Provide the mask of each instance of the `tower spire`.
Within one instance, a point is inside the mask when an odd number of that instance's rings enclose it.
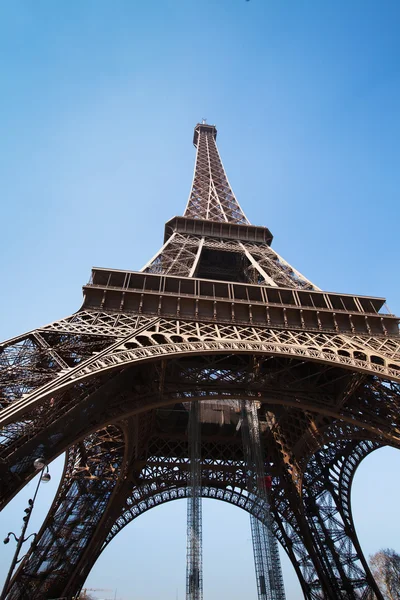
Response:
[[[207,124],[204,119],[195,128],[193,142],[197,149],[197,153],[192,186],[184,215],[186,217],[207,220],[243,224],[249,223],[232,190],[225,172],[216,143],[217,130],[215,126]]]
[[[142,272],[173,275],[230,281],[255,283],[275,287],[280,286],[307,289],[319,289],[271,248],[272,234],[266,227],[251,226],[232,191],[219,155],[216,143],[217,130],[215,126],[202,122],[195,126],[193,142],[197,149],[195,168],[192,187],[183,217],[175,217],[166,223],[164,245],[142,268]]]

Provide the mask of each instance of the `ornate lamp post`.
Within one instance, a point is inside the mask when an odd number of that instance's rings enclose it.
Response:
[[[32,533],[26,537],[25,536],[31,515],[38,492],[41,482],[46,483],[50,481],[51,477],[44,458],[38,458],[33,462],[35,469],[41,472],[39,478],[33,497],[28,500],[28,507],[24,510],[25,514],[23,518],[23,523],[20,535],[17,537],[14,532],[9,532],[3,542],[4,544],[8,544],[10,540],[10,536],[14,537],[17,544],[13,558],[6,578],[0,598],[0,600],[5,600],[9,590],[9,585],[15,568],[18,563],[22,561],[25,555],[19,559],[19,554],[22,546],[29,538],[33,537],[33,542],[36,536],[36,533]]]

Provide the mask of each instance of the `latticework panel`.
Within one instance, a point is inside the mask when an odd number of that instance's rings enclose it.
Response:
[[[134,331],[147,326],[154,319],[138,315],[109,313],[96,311],[81,311],[71,316],[0,344],[0,398],[1,408],[5,408],[23,396],[47,384],[62,372],[75,366],[112,345],[116,338],[123,338]]]
[[[196,127],[197,139],[196,137],[197,152],[195,169],[192,186],[184,216],[215,221],[223,221],[244,224],[248,222],[232,191],[222,164],[215,141],[216,133],[215,127],[201,124]]]
[[[201,240],[195,236],[184,235],[176,232],[169,238],[167,243],[161,248],[159,252],[142,270],[146,272],[160,274],[160,273],[167,274],[185,276],[190,276],[193,268],[195,264]]]
[[[243,281],[256,284],[315,290],[319,289],[303,275],[280,256],[267,244],[224,240],[208,237],[203,237],[175,232],[153,258],[141,270],[151,273],[191,277],[196,276],[198,263],[202,252],[208,249],[241,257],[243,262]],[[223,274],[218,271],[221,267],[221,261],[215,265],[220,278],[224,279]]]
[[[23,562],[7,597],[16,600],[26,599],[32,600],[59,596],[62,593],[81,557],[83,549],[87,547],[94,535],[103,516],[116,484],[120,476],[124,455],[124,435],[118,428],[110,426],[90,436],[70,450],[67,465],[59,491],[45,523],[27,557]]]
[[[327,444],[315,454],[309,462],[303,480],[304,502],[306,510],[306,517],[327,578],[333,591],[336,590],[337,598],[380,598],[380,594],[360,547],[355,530],[351,510],[350,497],[351,485],[355,470],[364,457],[379,446],[379,443],[370,441],[353,441],[338,440]],[[321,591],[319,598],[325,598]]]

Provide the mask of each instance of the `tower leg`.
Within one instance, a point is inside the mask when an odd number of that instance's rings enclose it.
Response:
[[[315,551],[321,557],[331,581],[332,590],[336,588],[336,596],[341,599],[355,600],[359,598],[381,600],[382,596],[371,573],[358,541],[352,517],[350,500],[351,484],[356,468],[364,457],[380,444],[368,441],[335,441],[316,453],[309,462],[305,475],[307,486],[305,501],[307,519],[315,544]]]
[[[83,552],[92,544],[93,538],[104,515],[114,490],[121,477],[124,454],[125,441],[123,432],[117,426],[110,426],[89,436],[82,442],[71,448],[68,454],[66,467],[57,496],[42,528],[16,574],[7,597],[8,600],[42,600],[65,595],[64,590],[72,584],[75,588],[71,593],[71,597],[84,582],[87,572],[82,579],[75,574],[79,567]]]
[[[190,404],[188,437],[189,443],[190,471],[190,489],[187,507],[187,562],[186,585],[186,600],[203,600],[202,553],[202,510],[201,487],[201,435],[200,406],[198,401],[195,401]]]
[[[145,458],[146,444],[152,425],[152,414],[148,413],[104,428],[91,434],[68,450],[66,463],[61,484],[49,513],[40,531],[13,579],[7,600],[44,600],[61,597],[72,598],[79,592],[92,567],[102,550],[107,536],[126,503],[126,499],[131,491],[137,463],[141,464]]]
[[[257,410],[254,402],[242,401],[242,438],[248,473],[249,489],[257,500],[256,507],[257,513],[250,516],[258,596],[259,600],[285,600],[285,595],[279,553],[276,539],[273,532],[266,481],[266,474],[260,437]],[[263,514],[259,514],[262,510]]]

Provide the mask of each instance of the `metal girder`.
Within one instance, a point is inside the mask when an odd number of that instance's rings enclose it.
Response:
[[[355,529],[351,511],[350,493],[351,485],[355,470],[364,457],[379,446],[379,442],[363,441],[342,441],[327,444],[324,449],[316,452],[310,460],[305,471],[303,483],[305,512],[309,526],[318,548],[325,572],[335,584],[337,597],[353,600],[360,598],[376,598],[381,600],[382,596],[372,576],[367,562],[362,553]]]
[[[241,401],[242,431],[243,450],[246,460],[248,486],[249,492],[255,499],[255,504],[262,503],[262,521],[259,514],[251,514],[250,518],[258,595],[259,600],[285,600],[285,595],[278,546],[272,530],[272,523],[266,481],[272,481],[266,470],[263,450],[261,446],[257,409],[254,402]]]
[[[190,404],[189,413],[188,438],[189,445],[190,475],[190,482],[189,495],[187,505],[187,556],[186,579],[186,600],[202,600],[203,596],[202,544],[202,512],[201,487],[202,483],[201,460],[201,428],[200,405],[199,401],[195,401]]]

